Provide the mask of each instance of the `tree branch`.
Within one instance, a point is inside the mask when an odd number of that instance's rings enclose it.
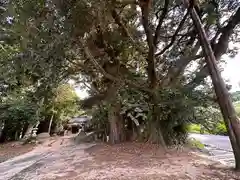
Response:
[[[240,9],[239,7],[235,14],[231,17],[228,23],[221,31],[222,33],[217,44],[213,46],[214,55],[215,55],[217,61],[220,59],[223,54],[227,52],[229,40],[234,31],[234,29],[240,22]],[[193,89],[205,79],[209,74],[209,72],[207,66],[205,65],[196,75],[196,77],[186,86],[189,88]]]
[[[110,74],[107,73],[103,68],[95,59],[90,52],[90,51],[86,45],[85,44],[83,40],[81,38],[80,41],[84,48],[84,53],[85,53],[87,57],[92,63],[100,72],[102,74],[108,79],[112,80],[113,81],[119,81],[119,79],[115,77]]]
[[[149,18],[150,4],[148,3],[151,3],[150,0],[145,1],[143,0],[141,2],[140,0],[140,5],[142,12],[142,22],[144,29],[147,39],[147,41],[149,49],[154,49],[153,37],[153,33],[149,25],[150,25],[149,22]]]
[[[150,87],[151,89],[155,89],[157,85],[157,78],[155,66],[155,59],[154,55],[155,51],[154,41],[153,34],[152,30],[149,25],[149,14],[151,2],[150,0],[144,1],[146,0],[141,0],[140,3],[140,5],[142,13],[142,22],[147,39],[148,46],[149,48],[148,55],[147,60],[146,58],[148,64],[147,68],[148,78],[150,83]]]
[[[69,58],[65,60],[69,61],[68,62],[72,64],[77,66],[78,67],[84,67],[84,64],[82,63],[75,62],[74,60],[70,60]]]
[[[234,29],[240,22],[240,6],[237,11],[230,19],[228,23],[221,31],[222,33],[217,44],[213,47],[215,56],[218,61],[222,55],[227,51],[228,47],[228,42],[230,37],[233,33]]]
[[[122,32],[124,36],[129,38],[131,41],[131,42],[135,42],[134,41],[129,32],[127,28],[122,21],[121,18],[117,12],[116,9],[112,9],[111,13],[113,18],[118,26],[120,27]]]
[[[160,34],[160,29],[161,31],[162,24],[164,20],[164,19],[166,16],[168,12],[169,0],[165,0],[164,8],[163,9],[160,17],[159,20],[155,33],[154,40],[154,45],[156,48]]]
[[[188,8],[187,12],[184,16],[178,27],[175,32],[171,39],[171,42],[158,53],[155,55],[156,57],[161,55],[173,45],[177,37],[178,33],[181,29],[185,22],[185,19],[186,21],[188,14],[189,16],[190,9]]]
[[[84,48],[84,52],[86,56],[92,63],[100,72],[104,77],[114,82],[117,82],[121,84],[124,82],[128,84],[128,85],[143,91],[147,92],[151,92],[151,90],[150,90],[144,86],[145,83],[143,82],[142,84],[138,84],[131,81],[125,79],[123,80],[112,75],[106,72],[100,64],[95,60],[87,46],[85,44],[83,40],[81,38],[80,41],[81,43]]]
[[[161,83],[162,86],[169,85],[171,82],[171,84],[175,82],[176,82],[176,81],[181,73],[182,73],[187,64],[192,61],[195,60],[202,58],[204,56],[201,54],[199,55],[198,55],[187,57],[183,57],[178,60],[177,60],[175,65],[169,69],[167,74],[163,79]]]
[[[118,4],[125,6],[131,4],[137,4],[137,0],[115,0],[115,3]]]
[[[102,101],[111,99],[113,93],[115,93],[119,87],[119,86],[114,83],[108,88],[108,90],[106,91],[93,96],[87,98],[81,101],[80,101],[82,108],[87,109],[92,108],[92,106],[100,104]]]
[[[121,18],[117,12],[116,9],[112,9],[111,13],[113,18],[118,26],[119,26],[123,35],[128,38],[136,49],[141,53],[145,54],[145,52],[143,48],[142,48],[140,44],[135,41],[129,32],[127,27],[126,26],[123,22]]]

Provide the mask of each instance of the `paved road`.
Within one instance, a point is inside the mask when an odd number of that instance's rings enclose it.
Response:
[[[234,157],[230,141],[228,136],[212,135],[194,134],[190,134],[190,138],[194,138],[204,144],[206,149],[209,151],[210,155],[210,159],[217,160],[224,164],[232,166],[234,165]]]
[[[230,141],[228,136],[212,135],[195,134],[190,134],[190,137],[192,137],[200,141],[204,144],[215,147],[219,149],[225,150],[228,151],[232,151],[232,149]]]

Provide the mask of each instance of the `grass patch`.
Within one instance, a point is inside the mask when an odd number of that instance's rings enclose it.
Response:
[[[188,132],[191,133],[206,134],[211,134],[211,132],[208,132],[203,126],[202,128],[200,124],[191,124],[189,125],[188,126]]]
[[[201,129],[201,126],[197,124],[192,124],[188,126],[188,132],[193,133],[200,133]]]
[[[235,109],[239,116],[240,114],[240,102],[236,102],[238,103],[234,103]]]
[[[223,121],[221,121],[217,123],[216,122],[215,126],[210,129],[207,129],[203,127],[202,128],[200,124],[190,124],[188,127],[188,132],[191,133],[206,134],[222,135],[227,135],[227,130],[225,125]]]
[[[205,145],[203,144],[199,141],[193,138],[191,138],[191,140],[190,138],[188,142],[190,146],[190,147],[202,150],[205,148]]]

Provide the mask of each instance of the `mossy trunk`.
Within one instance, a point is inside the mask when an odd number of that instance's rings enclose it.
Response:
[[[153,143],[156,143],[161,144],[164,149],[166,149],[167,146],[166,145],[163,135],[162,127],[160,126],[161,122],[160,124],[161,119],[160,116],[161,115],[160,112],[158,105],[158,99],[156,93],[154,93],[150,96],[151,104],[151,108],[152,118],[150,123],[151,123],[149,127],[150,127],[150,132],[149,141]]]
[[[120,113],[121,107],[120,103],[116,103],[112,103],[112,104],[110,108],[108,113],[108,117],[110,128],[110,133],[109,140],[111,144],[116,144],[121,142],[125,140],[125,135],[124,130],[123,121],[122,117]]]

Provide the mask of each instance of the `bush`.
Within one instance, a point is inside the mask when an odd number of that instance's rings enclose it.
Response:
[[[1,134],[0,140],[1,142],[14,140],[18,140],[21,134],[22,136],[26,133],[27,129],[27,128],[30,124],[34,124],[37,120],[36,112],[37,110],[37,106],[33,104],[27,102],[21,101],[16,101],[15,103],[9,104],[9,107],[5,109],[1,113],[0,117],[1,119],[4,123],[4,127],[2,131],[2,136]]]
[[[227,129],[225,125],[224,121],[221,121],[217,123],[216,126],[212,127],[211,129],[207,129],[203,127],[202,128],[200,124],[192,124],[188,126],[188,132],[191,133],[195,133],[208,134],[223,135],[227,135]]]
[[[188,126],[188,131],[191,133],[200,133],[201,130],[201,126],[197,124],[192,124]]]
[[[200,149],[200,150],[204,149],[205,145],[204,147],[204,144],[203,144],[199,141],[193,138],[191,138],[188,142],[188,145],[189,143],[190,147]]]
[[[235,103],[234,105],[237,113],[239,117],[240,115],[240,103]]]
[[[190,124],[188,127],[188,132],[191,133],[207,134],[211,134],[211,132],[210,132],[205,128],[202,126],[200,125],[202,124]]]
[[[220,135],[227,135],[228,133],[227,134],[227,129],[224,122],[222,121],[218,123],[217,124],[216,129],[213,130],[213,134]]]

